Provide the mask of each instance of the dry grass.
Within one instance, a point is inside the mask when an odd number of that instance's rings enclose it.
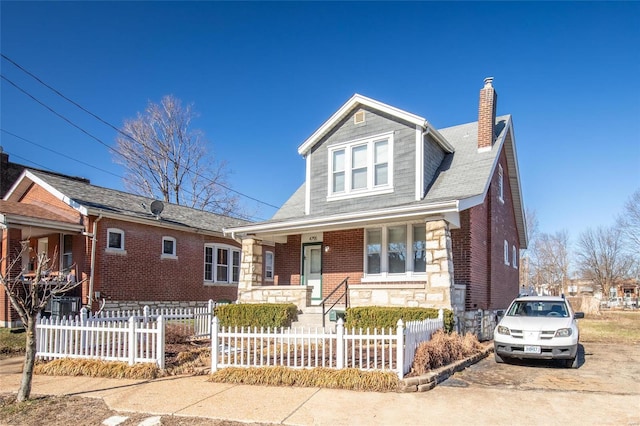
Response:
[[[640,311],[612,311],[604,312],[598,315],[590,315],[583,319],[578,320],[580,335],[580,340],[584,342],[601,343],[640,344]]]
[[[4,328],[0,328],[0,359],[25,354],[26,333],[22,332],[13,332],[9,329]]]
[[[37,374],[59,376],[77,376],[100,377],[124,379],[153,379],[161,376],[162,372],[154,363],[143,363],[130,366],[126,363],[122,362],[112,362],[88,359],[59,359],[44,363],[38,363],[33,371]]]
[[[413,367],[413,373],[420,375],[429,371],[481,352],[484,349],[475,336],[469,333],[463,336],[456,333],[447,334],[442,331],[434,333],[431,340],[420,345],[416,351]]]
[[[362,391],[388,392],[398,390],[398,378],[396,373],[379,371],[363,371],[356,369],[346,369],[338,370],[325,368],[303,369],[295,369],[283,367],[239,368],[230,367],[222,369],[212,374],[208,380],[214,382],[258,385],[281,386],[316,387]]]

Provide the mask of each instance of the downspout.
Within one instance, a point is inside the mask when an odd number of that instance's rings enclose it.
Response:
[[[93,224],[93,231],[91,239],[92,243],[91,256],[90,275],[89,282],[89,291],[88,304],[91,310],[92,301],[94,300],[94,274],[95,266],[96,244],[97,240],[96,236],[97,232],[97,226],[98,222],[102,219],[102,214],[100,214]]]

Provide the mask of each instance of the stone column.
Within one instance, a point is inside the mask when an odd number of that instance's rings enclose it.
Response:
[[[454,289],[453,264],[451,235],[448,223],[444,220],[436,220],[426,222],[426,252],[427,267],[426,265],[428,291],[427,296],[427,301],[444,308],[452,309],[452,293]]]
[[[252,288],[262,286],[263,257],[261,241],[253,238],[247,238],[242,240],[242,254],[240,276],[238,287],[238,301],[247,301],[251,300],[251,296]]]

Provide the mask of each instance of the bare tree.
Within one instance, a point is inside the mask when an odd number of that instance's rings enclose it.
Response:
[[[553,234],[540,233],[534,243],[533,250],[534,254],[533,259],[533,272],[537,285],[548,290],[554,295],[558,295],[562,293],[569,277],[569,234],[565,231],[560,231]]]
[[[130,120],[126,120],[121,134],[117,138],[117,151],[114,160],[126,168],[125,186],[131,192],[177,204],[223,214],[229,214],[238,210],[238,198],[228,189],[226,163],[215,161],[206,151],[206,141],[202,132],[191,128],[192,120],[197,117],[190,104],[183,107],[180,100],[169,95],[162,98],[159,104],[149,102],[145,112]]]
[[[63,294],[83,283],[76,281],[72,276],[52,275],[46,274],[53,262],[46,253],[38,253],[36,270],[33,278],[26,278],[23,274],[21,266],[23,254],[27,253],[29,249],[28,241],[23,241],[19,252],[11,259],[7,259],[7,266],[5,272],[0,273],[0,282],[26,329],[25,357],[21,382],[16,401],[21,402],[30,398],[36,351],[36,323],[38,315],[43,311],[50,299],[54,296]],[[20,271],[14,275],[12,271]]]
[[[533,248],[537,239],[539,225],[536,211],[527,208],[525,213],[527,234],[528,238],[528,249],[524,249],[520,250],[520,260],[519,277],[520,285],[526,289],[529,290],[534,280],[534,275],[535,269],[532,265]]]
[[[618,219],[618,225],[622,232],[624,238],[629,250],[637,256],[640,256],[640,189],[637,189],[631,196],[625,204],[623,214]]]
[[[624,250],[622,232],[620,227],[600,227],[594,230],[590,229],[582,233],[579,239],[577,256],[584,277],[593,280],[596,285],[601,288],[604,298],[609,299],[611,292],[611,288],[629,276],[634,263],[631,257]]]

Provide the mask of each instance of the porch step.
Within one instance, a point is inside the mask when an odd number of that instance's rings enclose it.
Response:
[[[292,327],[322,327],[322,306],[312,306],[303,308],[298,314],[298,321],[292,323]],[[331,314],[327,311],[325,319],[325,327],[329,328],[334,328],[336,323],[335,321],[331,321],[330,318]],[[341,312],[345,312],[345,305],[337,305],[332,309]]]

